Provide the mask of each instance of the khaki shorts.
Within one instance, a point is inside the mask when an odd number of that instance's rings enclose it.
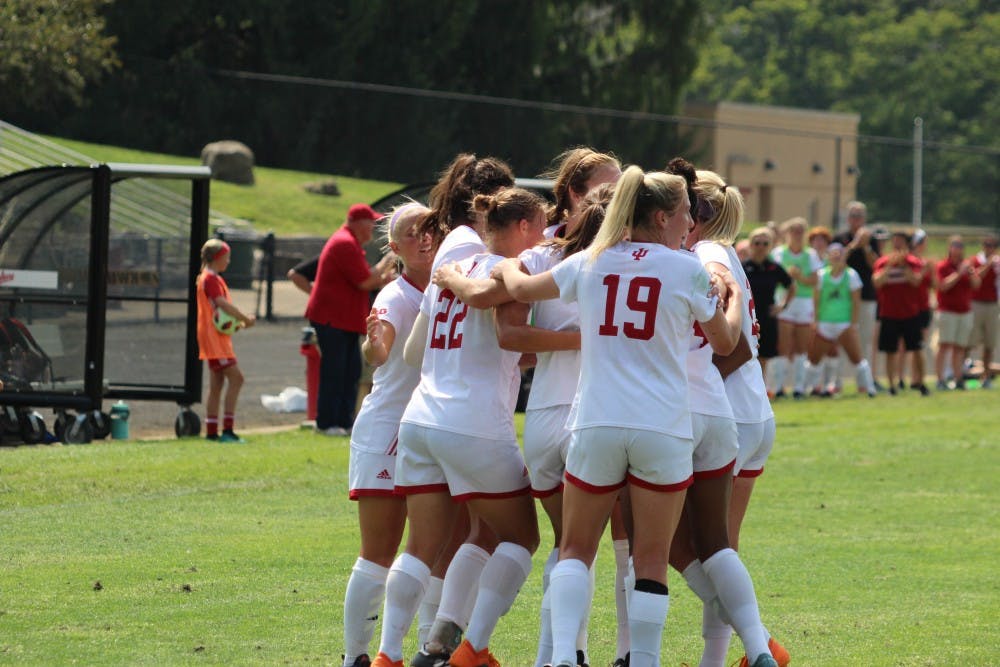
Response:
[[[938,343],[953,345],[959,347],[968,347],[973,325],[973,312],[963,313],[956,313],[945,311],[939,311],[938,328]]]
[[[995,348],[1000,327],[1000,304],[994,303],[972,301],[973,326],[969,345],[974,346],[982,345],[990,349]]]

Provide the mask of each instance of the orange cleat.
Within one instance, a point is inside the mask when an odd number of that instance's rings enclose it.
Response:
[[[790,654],[785,648],[772,637],[768,642],[768,648],[779,667],[787,667],[790,662]],[[738,667],[750,667],[748,657],[744,656],[739,663]]]
[[[479,651],[475,651],[472,646],[467,640],[463,640],[456,650],[451,654],[448,664],[451,667],[500,667],[500,663],[495,658],[489,651],[487,647],[485,647]]]
[[[374,660],[371,664],[371,667],[404,667],[404,664],[402,660],[396,661],[391,660],[386,654],[379,652]]]

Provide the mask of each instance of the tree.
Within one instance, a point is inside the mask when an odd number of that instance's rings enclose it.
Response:
[[[5,0],[0,6],[0,86],[5,92],[0,98],[0,112],[16,109],[39,109],[59,100],[68,100],[77,105],[82,104],[85,85],[96,81],[119,64],[114,50],[115,38],[105,34],[105,23],[98,10],[110,0]]]

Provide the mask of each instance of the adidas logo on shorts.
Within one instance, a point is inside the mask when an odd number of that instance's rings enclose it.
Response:
[[[392,478],[391,474],[389,473],[387,469],[383,469],[376,477],[381,480],[391,480]]]

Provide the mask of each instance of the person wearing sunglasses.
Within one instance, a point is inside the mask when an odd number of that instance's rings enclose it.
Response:
[[[783,267],[771,259],[770,254],[774,241],[774,234],[768,227],[763,226],[753,230],[749,235],[750,249],[750,257],[742,263],[742,267],[749,281],[754,298],[760,331],[758,357],[764,375],[766,379],[768,361],[778,355],[778,323],[777,316],[787,308],[796,294],[795,282]],[[783,287],[784,295],[780,302],[776,302],[777,287]]]

